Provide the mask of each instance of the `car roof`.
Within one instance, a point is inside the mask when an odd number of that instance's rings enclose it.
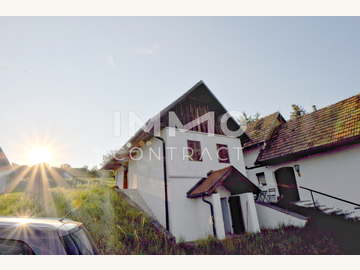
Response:
[[[42,218],[16,217],[0,216],[0,227],[5,228],[3,227],[9,228],[13,227],[14,228],[25,225],[29,227],[34,228],[41,230],[58,231],[65,233],[72,230],[77,227],[81,226],[81,223],[73,221],[69,219],[53,218]]]

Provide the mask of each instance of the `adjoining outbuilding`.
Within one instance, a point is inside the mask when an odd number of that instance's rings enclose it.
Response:
[[[247,175],[252,182],[259,186],[266,201],[283,204],[294,203],[303,206],[315,207],[328,212],[340,212],[349,217],[360,217],[360,203],[358,191],[360,187],[358,168],[360,163],[360,94],[287,121],[279,113],[275,113],[253,122],[246,129],[247,139],[244,143],[243,153],[246,165]]]

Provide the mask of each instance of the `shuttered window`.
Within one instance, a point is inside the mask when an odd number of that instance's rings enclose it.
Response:
[[[228,146],[224,144],[217,144],[218,158],[219,162],[222,163],[230,163],[229,153],[228,150]]]
[[[202,161],[201,152],[201,148],[200,141],[188,140],[187,142],[188,150],[188,154],[189,160],[194,161]]]

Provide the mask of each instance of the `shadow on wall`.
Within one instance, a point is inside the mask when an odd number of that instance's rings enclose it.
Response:
[[[282,226],[286,226],[303,227],[307,224],[308,218],[299,214],[276,206],[271,204],[260,202],[256,202],[256,208],[258,215],[259,222],[261,229],[276,229]]]

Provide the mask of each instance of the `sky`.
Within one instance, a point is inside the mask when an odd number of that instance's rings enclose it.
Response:
[[[359,65],[360,61],[360,18],[343,17],[88,17],[0,17],[0,64],[1,122],[0,145],[12,163],[27,164],[28,153],[33,145],[47,145],[53,153],[52,165],[67,163],[75,167],[98,165],[102,160],[102,156],[111,150],[119,149],[131,135],[132,128],[127,125],[128,114],[134,114],[144,122],[172,102],[199,81],[203,80],[224,106],[230,111],[246,112],[252,114],[258,112],[263,116],[279,111],[288,119],[292,104],[297,103],[310,112],[313,103],[319,108],[360,93]]]

